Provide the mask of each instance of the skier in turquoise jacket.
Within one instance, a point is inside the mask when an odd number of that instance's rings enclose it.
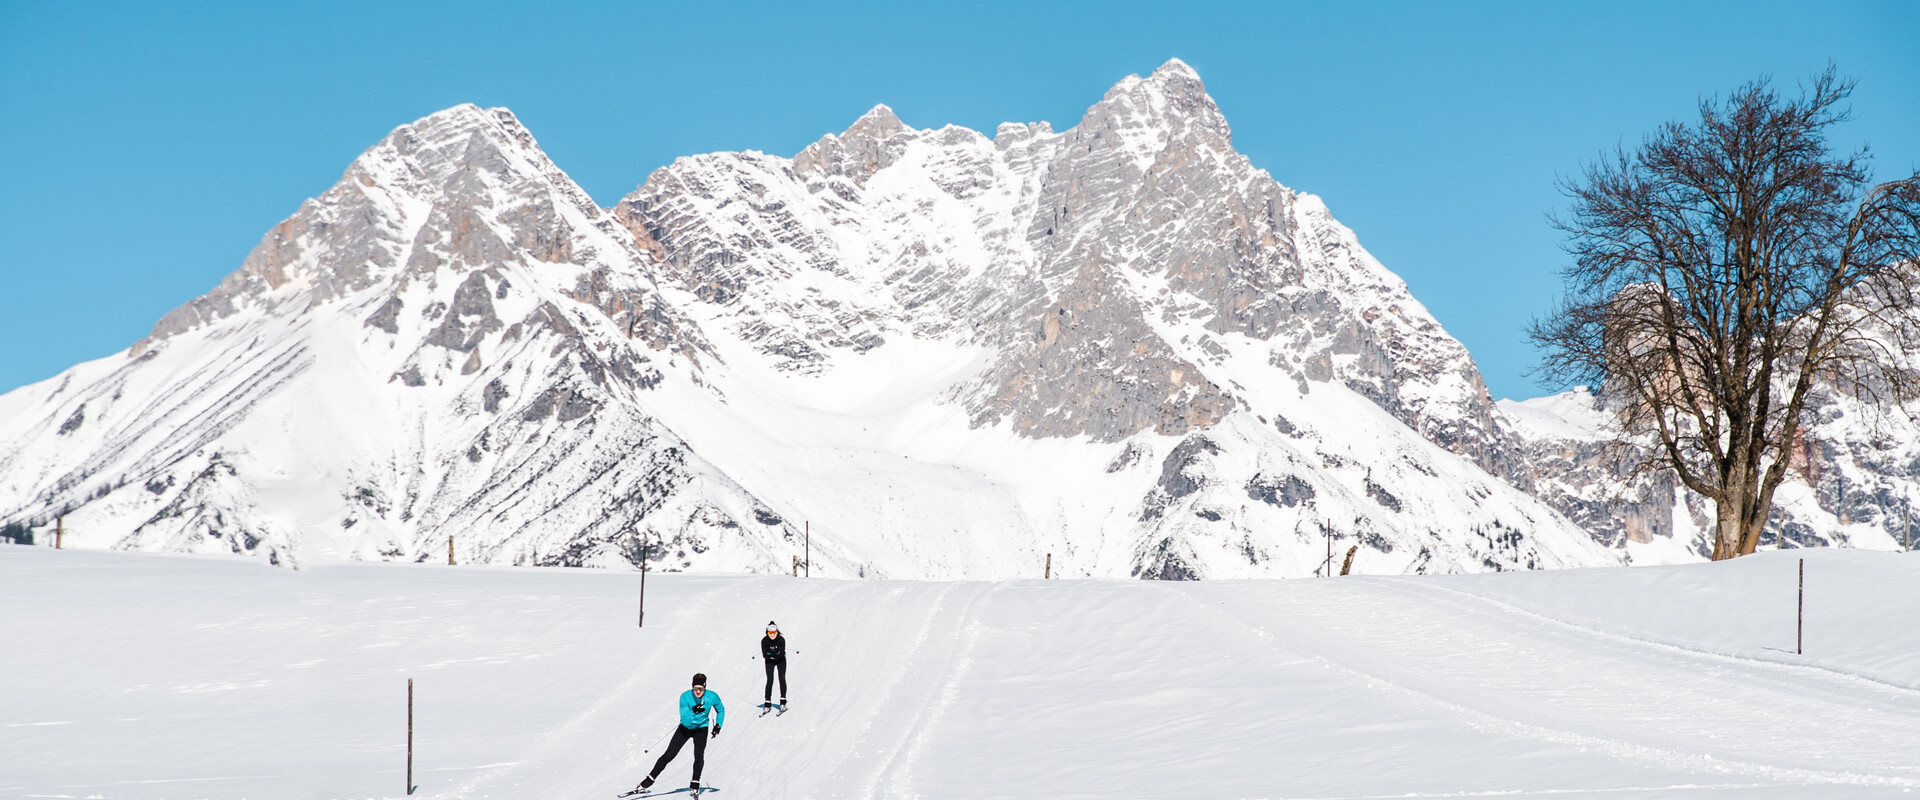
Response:
[[[691,790],[698,793],[704,762],[704,752],[709,736],[717,738],[724,722],[725,707],[718,693],[707,690],[705,673],[696,673],[692,679],[692,687],[680,696],[678,707],[680,719],[669,744],[648,775],[639,785],[640,790],[649,789],[661,773],[690,739],[693,743],[694,755]],[[712,726],[710,735],[708,727],[710,718]]]

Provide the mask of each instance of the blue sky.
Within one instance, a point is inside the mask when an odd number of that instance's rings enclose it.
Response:
[[[1882,178],[1908,175],[1920,162],[1920,3],[1627,2],[1623,3],[912,3],[816,6],[790,3],[446,4],[416,3],[0,3],[0,260],[0,392],[131,345],[165,312],[215,286],[274,224],[332,184],[354,157],[398,125],[460,102],[513,108],[555,161],[606,206],[678,155],[750,148],[788,156],[882,101],[920,128],[952,123],[990,132],[1001,121],[1047,120],[1063,130],[1117,80],[1179,56],[1197,69],[1234,128],[1236,147],[1288,187],[1318,194],[1476,357],[1495,396],[1528,397],[1545,391],[1524,374],[1537,361],[1523,328],[1558,297],[1563,256],[1543,216],[1564,205],[1555,180],[1664,121],[1692,117],[1698,99],[1767,73],[1788,87],[1831,62],[1861,82],[1840,144],[1871,143]]]

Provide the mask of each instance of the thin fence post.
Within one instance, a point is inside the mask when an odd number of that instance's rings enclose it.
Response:
[[[448,565],[455,565],[454,540],[452,536],[448,536]]]
[[[1797,614],[1796,647],[1796,655],[1803,655],[1804,633],[1804,558],[1800,558],[1799,563],[1799,584]]]
[[[55,549],[63,549],[64,515],[56,516],[56,532]]]
[[[414,700],[414,680],[410,677],[407,682],[407,753],[406,776],[406,794],[410,796],[416,788],[412,782],[413,766]]]
[[[1043,574],[1043,579],[1050,579],[1051,555],[1049,552],[1046,556],[1046,563],[1045,570]]]
[[[650,544],[643,536],[642,541],[642,549],[640,594],[637,627],[644,627],[644,605],[647,564],[650,548]]]

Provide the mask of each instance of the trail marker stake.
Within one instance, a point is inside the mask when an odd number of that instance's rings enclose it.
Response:
[[[650,553],[650,544],[643,536],[642,543],[642,550],[640,593],[637,627],[644,627],[644,607],[645,587],[648,557]]]
[[[453,537],[449,536],[448,539],[448,565],[455,565],[454,544]]]
[[[1796,655],[1803,655],[1804,628],[1804,558],[1800,558],[1799,563],[1799,587],[1797,615],[1796,648]]]
[[[413,764],[414,696],[414,680],[410,677],[407,682],[407,739],[406,794],[410,796],[414,791],[415,787],[412,782]]]
[[[1051,554],[1049,552],[1046,556],[1046,561],[1045,570],[1043,574],[1043,579],[1050,579]]]
[[[63,549],[64,515],[56,517],[56,532],[55,549]]]

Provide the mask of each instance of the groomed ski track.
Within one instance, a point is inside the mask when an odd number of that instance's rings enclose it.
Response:
[[[236,560],[0,547],[0,798],[404,797],[405,681],[416,679],[415,798],[612,798],[647,773],[692,672],[705,671],[731,713],[708,753],[706,781],[739,798],[1208,797],[1844,798],[1909,796],[1920,783],[1920,669],[1910,611],[1920,603],[1920,556],[1809,550],[1808,655],[1794,655],[1794,554],[1765,554],[1729,564],[1475,576],[1182,583],[1115,581],[922,582],[809,580],[778,576],[649,575],[646,628],[634,627],[637,573],[344,563],[291,571]],[[770,618],[790,636],[792,711],[757,718],[763,675],[755,640]],[[686,785],[690,749],[660,779],[665,788]]]

